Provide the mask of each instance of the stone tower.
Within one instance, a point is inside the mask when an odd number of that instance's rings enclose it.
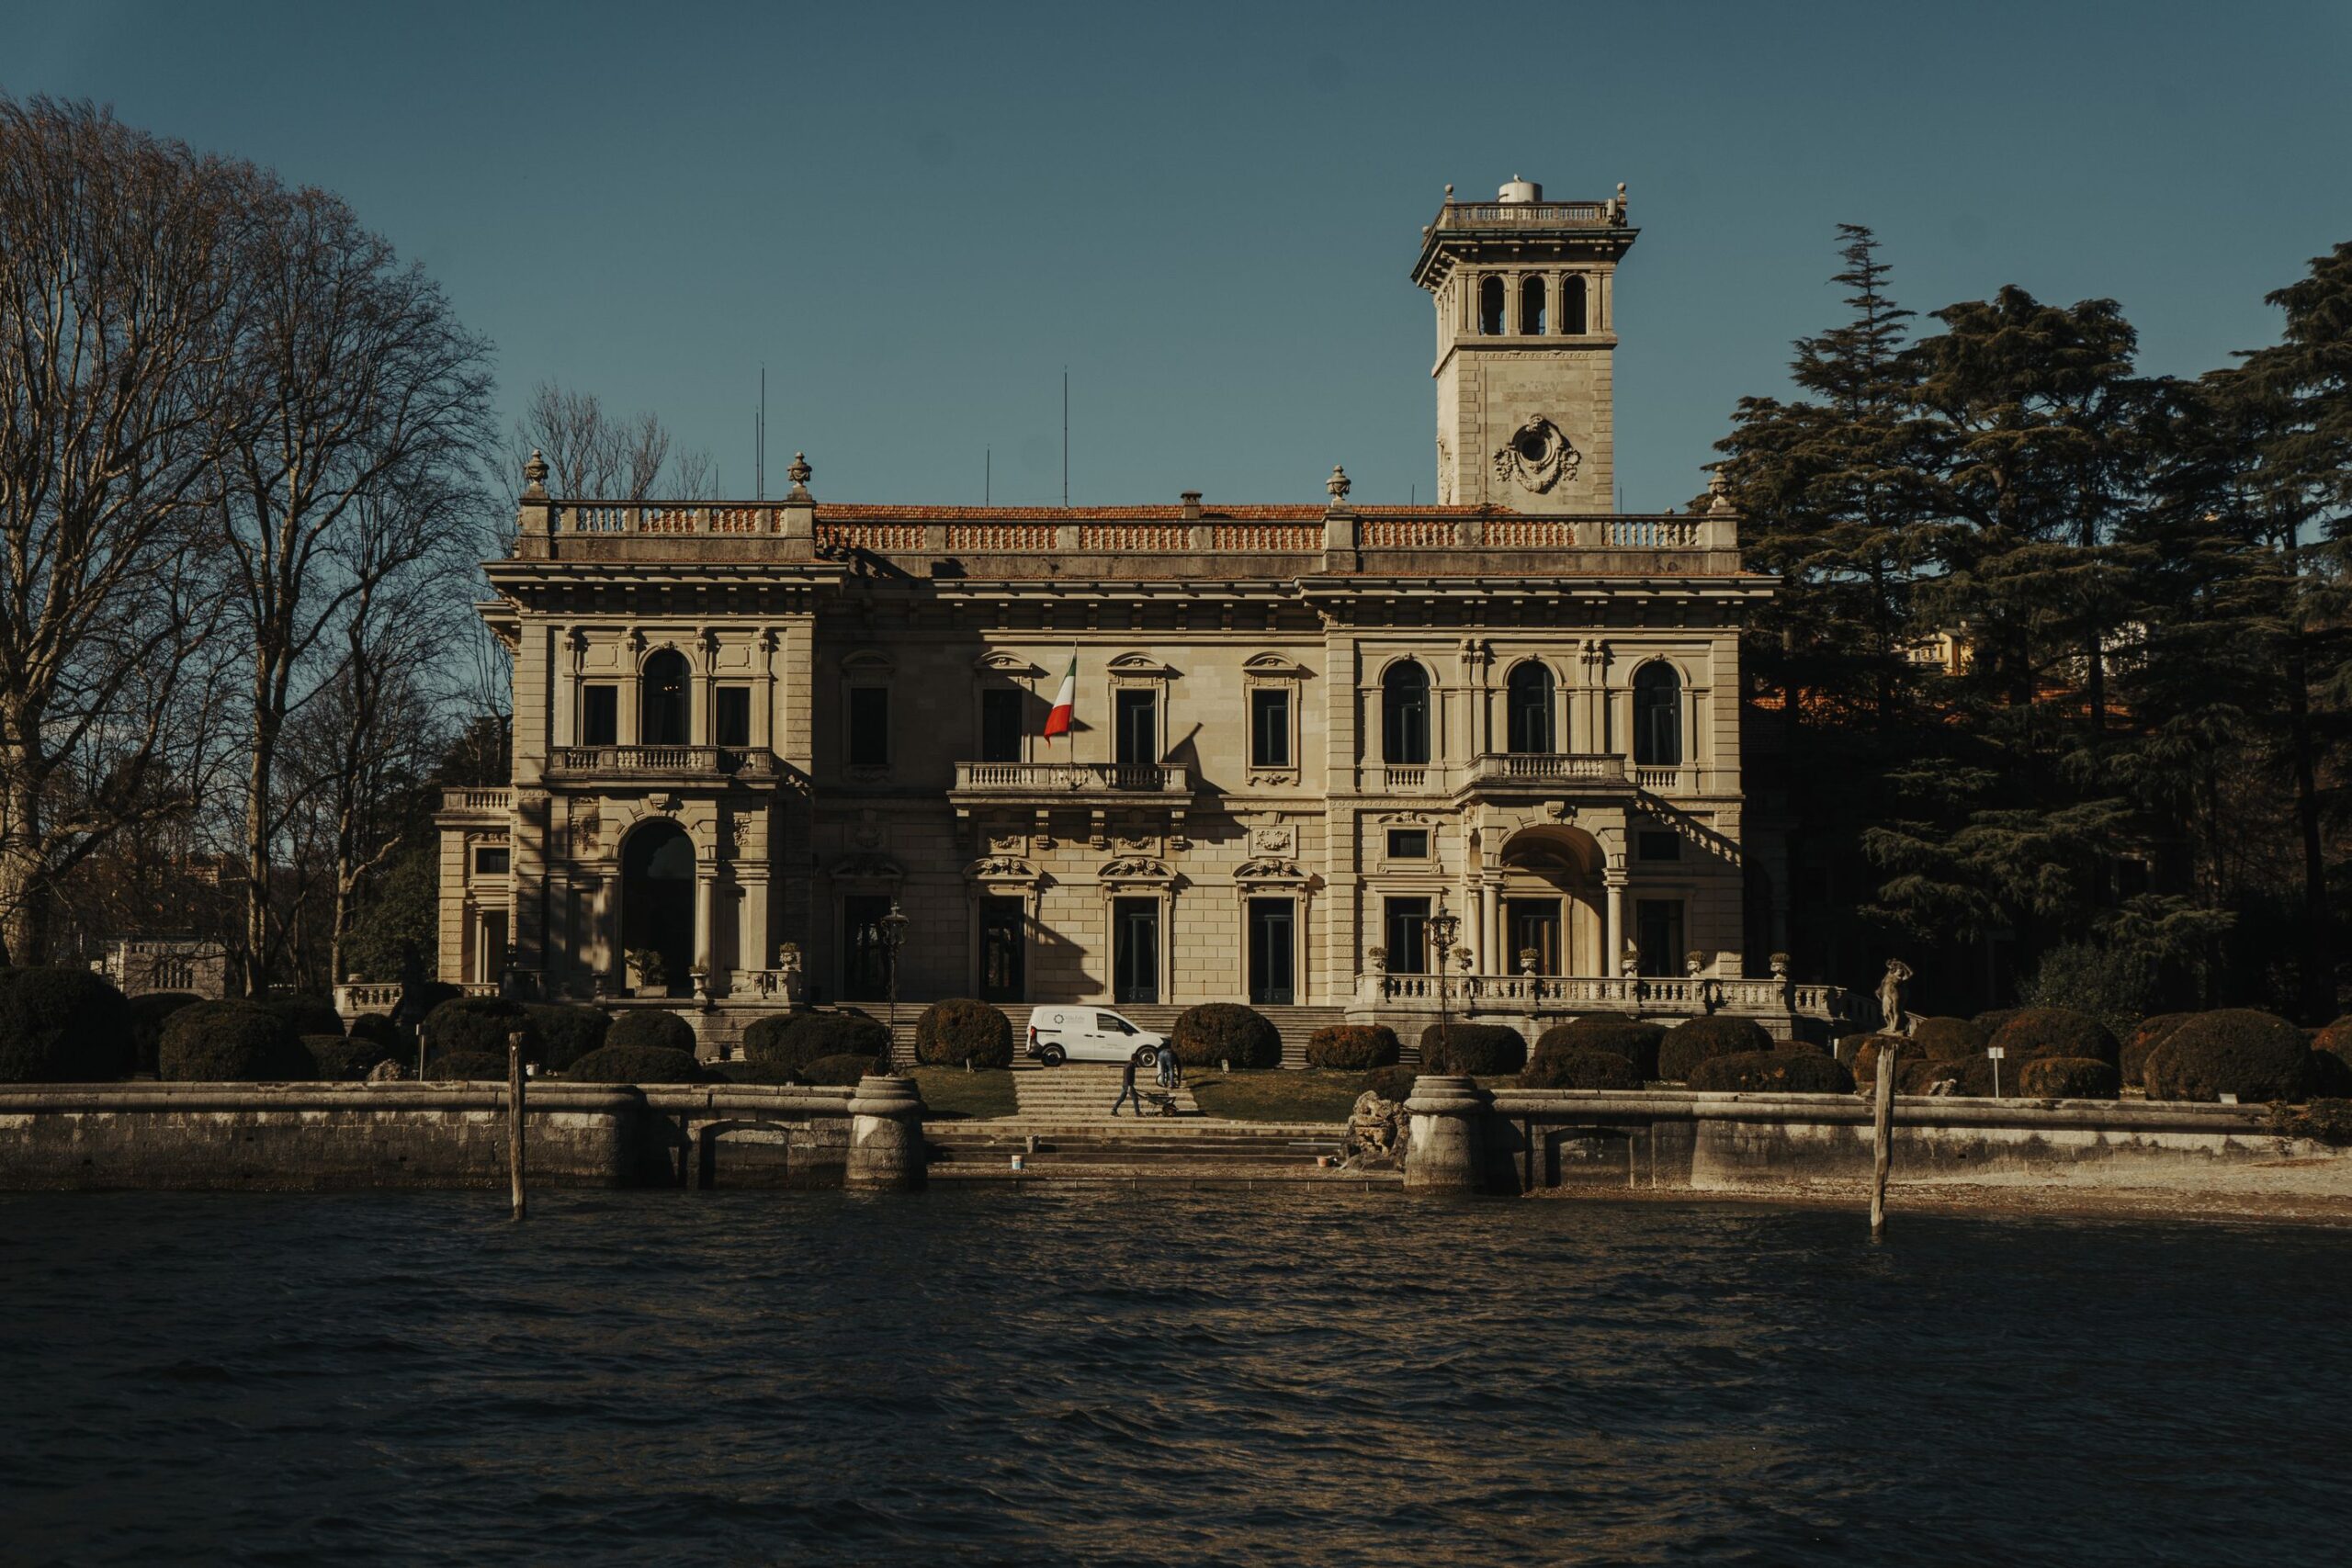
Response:
[[[1498,506],[1535,513],[1589,513],[1613,511],[1613,272],[1637,234],[1628,222],[1624,186],[1606,201],[1545,202],[1541,186],[1513,176],[1492,202],[1456,202],[1451,187],[1434,223],[1427,227],[1413,279],[1434,297],[1436,320],[1438,499],[1441,503]]]

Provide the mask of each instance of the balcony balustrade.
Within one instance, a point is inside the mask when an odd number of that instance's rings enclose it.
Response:
[[[547,773],[550,779],[566,781],[611,780],[627,782],[729,783],[774,784],[781,782],[792,772],[768,749],[705,746],[614,746],[557,747],[549,752]]]
[[[1481,1014],[1517,1016],[1600,1011],[1669,1017],[1721,1012],[1747,1017],[1792,1012],[1796,1016],[1834,1021],[1848,1018],[1851,1001],[1845,987],[1745,976],[1586,976],[1474,974],[1445,976],[1446,1004],[1465,1018]],[[1359,1004],[1434,1013],[1440,1001],[1437,975],[1382,973],[1359,977]]]
[[[958,762],[956,768],[955,794],[989,796],[1053,798],[1113,795],[1188,797],[1191,792],[1186,768],[1166,764],[1046,762]]]

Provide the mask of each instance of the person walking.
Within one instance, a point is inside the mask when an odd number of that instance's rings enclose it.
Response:
[[[1136,1085],[1136,1063],[1132,1054],[1125,1063],[1122,1073],[1122,1090],[1119,1098],[1114,1103],[1111,1114],[1116,1118],[1122,1106],[1132,1104],[1136,1114],[1139,1119],[1144,1114],[1142,1104]]]
[[[1173,1044],[1163,1044],[1157,1053],[1156,1074],[1158,1087],[1163,1091],[1172,1091],[1179,1080],[1178,1063]]]

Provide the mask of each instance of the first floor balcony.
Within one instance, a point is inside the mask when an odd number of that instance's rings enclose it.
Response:
[[[950,799],[959,816],[968,816],[974,807],[1023,807],[1048,808],[1068,804],[1097,808],[1114,806],[1172,807],[1181,811],[1191,800],[1192,789],[1187,768],[1164,763],[957,761]]]
[[[705,787],[736,785],[772,787],[785,783],[795,773],[768,749],[701,745],[602,745],[553,748],[548,754],[546,775],[549,783],[616,784],[630,787]]]

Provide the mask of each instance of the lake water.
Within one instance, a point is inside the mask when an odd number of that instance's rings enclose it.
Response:
[[[1857,1213],[1740,1207],[1069,1190],[858,1197],[837,1194],[544,1194],[517,1228],[492,1194],[40,1196],[0,1200],[0,1554],[7,1562],[2343,1562],[2352,1503],[2352,1389],[2343,1347],[2352,1237],[2323,1231],[1896,1214],[1880,1248]]]

